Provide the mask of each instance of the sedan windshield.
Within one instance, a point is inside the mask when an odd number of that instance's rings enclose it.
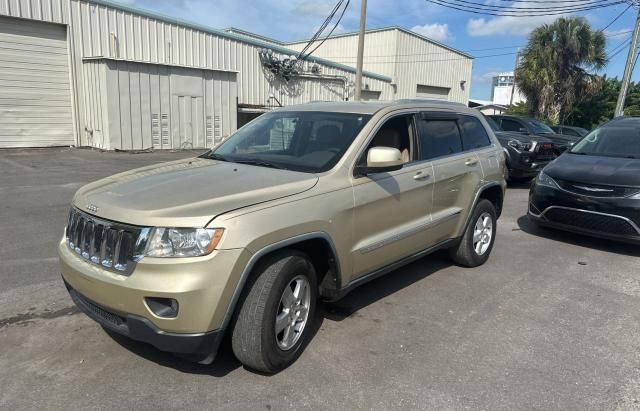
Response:
[[[619,127],[611,126],[597,129],[593,131],[580,141],[573,146],[569,153],[576,154],[628,158],[635,158],[640,159],[640,129],[633,127]]]
[[[528,124],[530,125],[534,132],[534,134],[554,134],[554,131],[546,124],[538,120],[528,120]]]
[[[203,156],[213,159],[267,167],[314,173],[328,171],[339,161],[371,116],[351,113],[274,111],[263,115],[240,129],[219,146]]]

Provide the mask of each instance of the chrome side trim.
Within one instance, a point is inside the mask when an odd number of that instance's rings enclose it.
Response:
[[[224,317],[222,326],[218,329],[225,330],[229,324],[246,283],[255,265],[260,258],[269,253],[299,242],[312,239],[322,239],[327,241],[335,258],[336,270],[336,276],[340,279],[341,271],[339,258],[334,244],[330,236],[325,232],[317,231],[319,232],[312,232],[296,236],[282,240],[264,247],[252,255],[242,273],[233,293],[232,298]]]
[[[443,223],[461,214],[463,210],[455,210],[435,220],[430,221],[411,228],[401,233],[395,234],[384,239],[356,250],[362,254],[368,253],[393,243],[407,238],[420,232]]]
[[[636,232],[640,235],[640,227],[631,220],[625,217],[618,215],[593,211],[568,207],[560,206],[549,206],[543,211],[537,215],[529,210],[528,213],[537,218],[545,218],[545,214],[549,211],[553,209],[560,209],[589,214],[604,216],[619,219],[624,221],[633,227]]]

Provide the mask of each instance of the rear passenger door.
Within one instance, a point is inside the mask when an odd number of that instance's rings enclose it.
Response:
[[[434,172],[434,187],[432,213],[432,223],[428,237],[429,244],[433,245],[459,235],[460,229],[468,214],[470,206],[474,201],[476,190],[483,176],[479,157],[474,149],[467,148],[463,143],[461,116],[455,113],[424,112],[420,114],[419,129],[419,142],[422,159],[432,161]]]

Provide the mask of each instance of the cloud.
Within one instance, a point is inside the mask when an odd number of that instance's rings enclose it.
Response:
[[[492,70],[494,71],[489,71],[482,74],[474,74],[472,78],[473,83],[475,84],[482,83],[486,84],[487,83],[491,83],[494,76],[495,77],[505,72],[503,71],[498,71]]]
[[[452,37],[451,33],[450,33],[448,24],[441,24],[435,23],[433,24],[427,24],[420,26],[421,25],[414,26],[411,30],[417,33],[434,40],[442,42],[451,39]]]
[[[501,16],[490,18],[472,18],[467,21],[467,32],[469,36],[475,37],[505,35],[526,36],[539,26],[543,24],[549,23],[564,15],[555,15],[551,16],[537,16],[523,17]],[[540,2],[527,2],[516,3],[518,8],[539,8],[547,6],[558,6],[556,2],[552,1],[542,3]],[[485,4],[495,5],[493,0],[488,0]],[[507,7],[503,11],[508,12],[511,7]]]

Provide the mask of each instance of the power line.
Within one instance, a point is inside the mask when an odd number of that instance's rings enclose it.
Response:
[[[425,63],[439,62],[456,61],[461,61],[470,60],[467,58],[452,58],[450,59],[442,59],[420,60],[414,60],[398,61],[392,60],[386,61],[372,62],[368,62],[368,64],[402,64]],[[474,57],[474,59],[479,59],[497,57],[502,56],[513,55],[518,54],[515,52],[511,52],[507,53],[503,53],[479,56]],[[336,62],[341,63],[353,63],[353,60],[335,59]]]
[[[623,47],[619,48],[619,50],[618,50],[608,58],[609,62],[611,60],[620,53],[626,49],[626,45],[627,46],[631,44],[631,41],[629,41],[624,43]]]
[[[604,31],[612,25],[623,15],[632,7],[632,4],[629,4],[627,8],[624,9],[621,13],[602,29],[599,31]]]
[[[503,6],[480,3],[467,0],[441,0],[442,2],[477,9],[484,9],[494,11],[500,11],[505,10],[509,12],[521,12],[531,11],[538,12],[540,9],[546,12],[551,11],[570,11],[577,8],[594,7],[599,7],[607,5],[611,0],[591,0],[587,2],[577,4],[556,6],[552,6],[548,4],[543,7],[524,7],[509,5],[511,6]]]
[[[512,10],[508,7],[497,8],[490,6],[481,7],[481,4],[475,3],[475,6],[468,6],[456,3],[451,0],[424,0],[430,3],[444,7],[457,10],[475,14],[512,17],[530,17],[551,16],[569,14],[575,12],[589,11],[614,6],[620,4],[627,4],[625,0],[620,0],[605,4],[589,6],[576,6],[572,9],[554,10],[550,7],[548,10],[535,12],[517,11]]]

